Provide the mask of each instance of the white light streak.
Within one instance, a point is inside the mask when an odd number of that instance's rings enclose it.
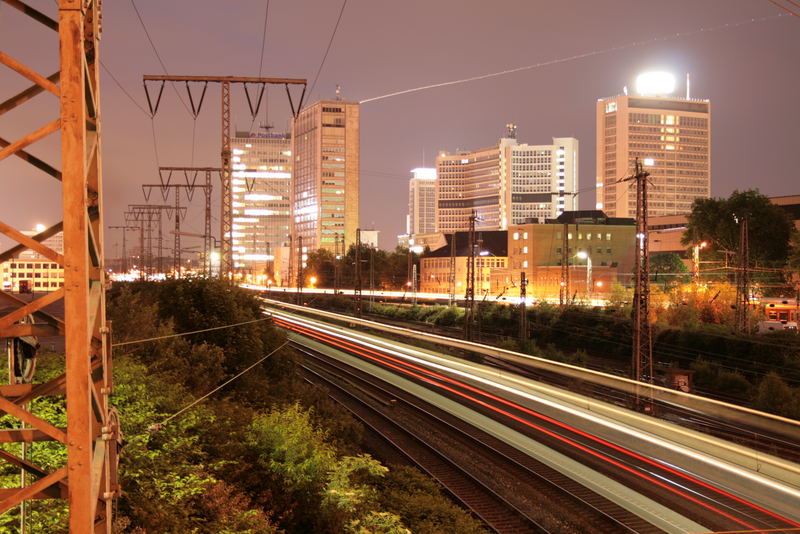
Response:
[[[800,500],[800,491],[769,478],[699,452],[682,446],[674,441],[668,441],[637,429],[560,403],[472,373],[476,371],[483,372],[493,372],[474,364],[458,362],[416,350],[410,347],[404,347],[402,352],[396,351],[396,344],[371,337],[355,332],[295,317],[272,313],[292,322],[302,323],[330,334],[358,339],[363,345],[411,362],[449,373],[499,389],[520,397],[542,404],[584,420],[647,442],[757,483],[793,497]],[[552,389],[503,372],[502,377],[506,380],[543,392]],[[559,391],[557,396],[567,399],[571,403],[583,406],[592,400],[563,391]],[[647,422],[674,432],[681,431],[673,425],[665,425],[648,418]],[[468,371],[455,368],[456,365]],[[621,409],[615,412],[622,414]],[[432,360],[444,362],[440,364]]]
[[[442,87],[486,79],[568,62],[590,57],[647,45],[652,43],[670,41],[703,33],[726,29],[731,29],[792,15],[782,13],[758,18],[753,18],[733,23],[728,23],[710,27],[703,27],[685,32],[680,32],[644,40],[632,42],[607,48],[555,59],[487,74],[479,75],[451,81],[432,84],[394,92],[362,100],[358,103],[362,104],[411,93]]]

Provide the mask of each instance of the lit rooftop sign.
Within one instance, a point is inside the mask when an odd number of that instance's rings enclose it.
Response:
[[[643,96],[661,96],[673,93],[675,89],[675,77],[669,72],[658,71],[656,72],[648,72],[640,74],[636,79],[636,89],[637,93]]]

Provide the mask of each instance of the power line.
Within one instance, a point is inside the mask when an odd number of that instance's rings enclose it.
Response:
[[[264,53],[265,48],[266,36],[267,25],[269,10],[270,0],[266,0],[266,5],[264,21],[262,35],[262,40],[261,53],[259,63],[259,72],[258,77],[260,78],[262,74]]]
[[[168,422],[201,402],[230,383],[237,379],[264,361],[276,352],[288,344],[290,341],[286,341],[280,345],[262,358],[255,362],[239,373],[224,382],[209,392],[190,403],[173,414],[169,416],[159,423],[150,426],[147,430],[155,431],[159,430]]]
[[[132,6],[151,46],[157,59],[160,64],[165,75],[168,75],[168,71],[148,31],[141,15],[136,5],[134,0],[130,0]],[[175,92],[178,98],[188,113],[191,113],[187,105],[181,96],[175,85],[171,81],[171,86]]]
[[[314,89],[331,47],[342,17],[345,7],[347,3],[347,0],[344,0],[341,8],[333,31],[324,55],[321,63],[319,67],[309,91],[309,95],[313,94]]]
[[[266,35],[270,0],[266,0],[266,4],[263,28],[262,31],[262,43],[260,56],[259,63],[259,68],[258,75],[259,79],[262,75],[264,53],[265,49]],[[253,115],[249,130],[252,134],[254,124],[257,116]],[[267,112],[269,104],[268,100],[270,95],[267,92],[267,101],[265,105],[265,113]],[[269,121],[267,119],[265,122]]]
[[[214,327],[193,331],[167,335],[131,341],[115,343],[111,347],[118,347],[166,339],[190,335],[212,331],[230,328],[266,321],[271,320],[271,317],[263,317],[265,318],[256,319],[248,321],[232,324]]]
[[[758,18],[753,18],[733,23],[727,23],[716,26],[683,32],[677,32],[673,34],[625,44],[578,54],[562,58],[555,59],[524,66],[508,69],[497,72],[469,77],[457,80],[431,84],[414,88],[398,91],[362,100],[358,103],[362,104],[411,93],[442,87],[497,77],[518,72],[544,67],[608,53],[646,45],[656,42],[665,42],[702,33],[706,33],[723,29],[735,28],[750,24],[758,23],[785,16],[785,13]]]
[[[770,2],[780,8],[797,17],[800,17],[800,13],[796,12],[789,8],[781,4],[775,0],[767,0]],[[800,4],[798,4],[791,0],[787,0],[789,1],[794,5],[798,5],[796,6],[800,7]]]
[[[149,114],[132,96],[122,85],[113,74],[106,66],[101,59],[100,64],[103,69],[111,78],[123,93],[131,100],[134,105],[142,111],[145,115],[149,116]]]

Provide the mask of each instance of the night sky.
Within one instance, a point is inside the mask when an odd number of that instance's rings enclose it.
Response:
[[[397,91],[538,64],[546,65],[495,77],[367,102],[361,108],[361,227],[380,229],[382,248],[393,248],[405,227],[409,169],[433,164],[436,151],[480,148],[495,144],[509,121],[517,124],[520,143],[547,144],[553,137],[574,136],[580,140],[580,162],[581,208],[593,208],[595,171],[595,101],[621,92],[642,70],[668,70],[678,78],[678,92],[683,95],[685,72],[692,73],[692,96],[712,100],[712,194],[725,197],[735,189],[756,188],[770,196],[800,194],[800,20],[766,0],[612,1],[545,1],[407,0],[403,2],[348,0],[328,57],[308,102],[333,96],[336,84],[341,84],[344,98],[360,101]],[[313,82],[342,5],[338,0],[272,0],[269,4],[263,67],[259,66],[266,1],[137,0],[136,6],[169,74],[301,77]],[[140,184],[158,181],[157,165],[219,165],[220,125],[219,87],[210,86],[196,125],[172,89],[166,88],[159,112],[152,121],[104,71],[102,89],[105,225],[121,225],[126,204],[143,202]],[[146,108],[141,75],[164,73],[129,0],[104,1],[101,61],[140,107]],[[23,229],[60,220],[59,186],[53,179],[13,157],[0,162],[3,185],[2,220]],[[0,3],[0,49],[48,76],[57,69],[57,34]],[[0,118],[0,136],[12,140],[56,117],[56,97],[43,95]],[[280,131],[288,129],[289,105],[283,87],[270,90],[268,116],[262,111],[254,126],[267,121]],[[1,101],[30,84],[3,66],[0,70]],[[233,93],[235,130],[249,130],[252,121],[240,88]],[[28,149],[36,155],[57,164],[58,139],[56,134]],[[183,226],[190,232],[202,232],[201,197],[199,193]],[[108,255],[115,256],[122,236],[117,230],[107,232]],[[28,1],[34,7],[56,17],[54,1]],[[184,86],[176,87],[187,104]],[[215,232],[220,227],[215,206]]]

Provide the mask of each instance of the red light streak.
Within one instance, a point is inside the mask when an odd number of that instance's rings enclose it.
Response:
[[[640,461],[679,477],[796,527],[800,527],[800,524],[714,486],[629,450],[520,405],[428,369],[410,363],[322,332],[281,319],[274,319],[280,325],[353,352],[471,401],[543,433],[549,436],[650,482],[757,532],[763,531],[719,509],[665,483],[625,465],[614,459],[572,440],[534,424],[518,416],[489,404],[483,401],[411,371],[406,368],[432,376],[470,391],[557,426]],[[361,351],[376,355],[376,357]]]

